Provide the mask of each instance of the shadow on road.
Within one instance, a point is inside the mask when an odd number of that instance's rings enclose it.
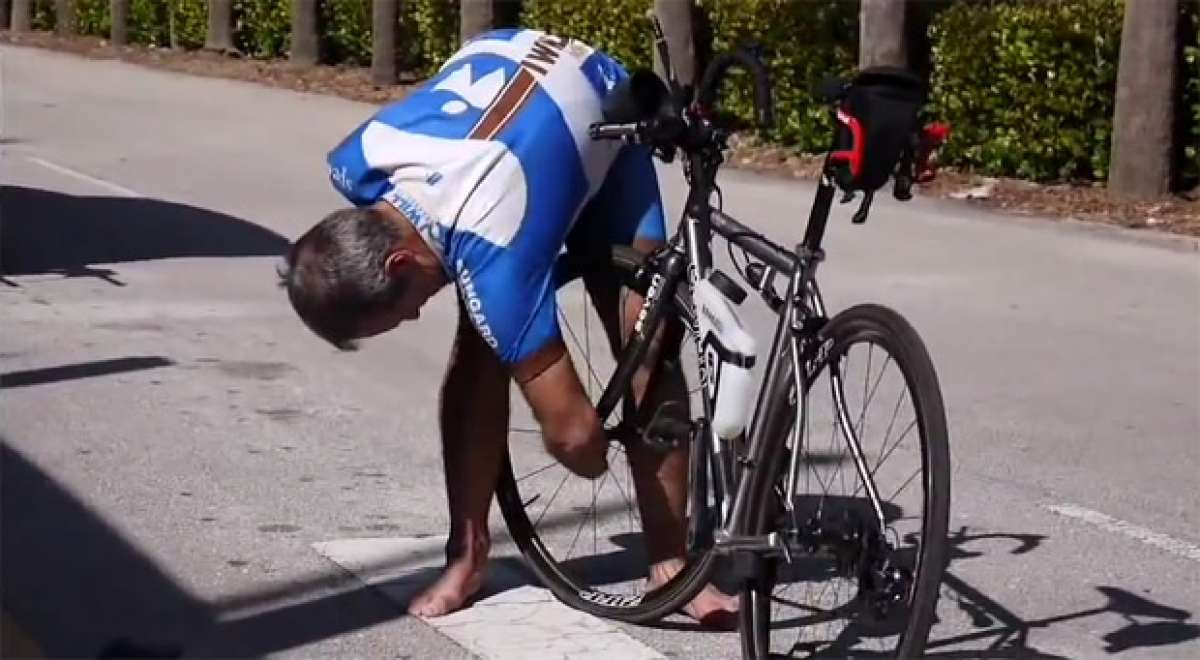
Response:
[[[270,587],[214,603],[205,602],[174,581],[155,561],[45,472],[0,438],[0,573],[4,610],[52,657],[172,657],[182,653],[214,657],[259,656],[342,635],[406,616],[400,606],[381,597],[373,587],[345,588],[346,581],[336,570],[282,587]],[[1105,602],[1096,607],[1037,620],[1025,620],[950,572],[944,582],[943,597],[967,613],[977,631],[949,638],[932,638],[926,657],[965,658],[1053,658],[1029,645],[1029,631],[1103,613],[1118,613],[1128,624],[1103,636],[1109,653],[1184,642],[1200,637],[1200,628],[1188,623],[1190,612],[1156,603],[1118,587],[1099,587]],[[951,537],[956,559],[982,555],[969,549],[971,543],[985,539],[1013,539],[1013,555],[1031,552],[1041,544],[1042,536],[1018,534],[970,534],[963,528]],[[441,549],[400,559],[393,567],[426,565]],[[490,585],[495,592],[522,585],[525,580]],[[605,565],[631,558],[627,552],[601,560]],[[974,642],[986,642],[969,650],[949,649]]]
[[[115,272],[94,265],[178,257],[274,256],[284,254],[289,242],[276,233],[241,219],[202,208],[147,198],[75,196],[52,191],[14,186],[0,186],[0,231],[5,239],[0,244],[0,273],[11,275],[54,273],[69,277],[97,277],[121,286]]]
[[[969,616],[977,631],[949,638],[937,638],[935,632],[927,647],[926,658],[1056,658],[1062,657],[1042,652],[1028,645],[1031,630],[1045,629],[1059,623],[1107,613],[1119,615],[1127,621],[1127,625],[1103,636],[1106,652],[1113,654],[1136,648],[1163,646],[1185,642],[1200,637],[1200,626],[1183,622],[1191,618],[1192,612],[1162,605],[1118,587],[1104,586],[1096,588],[1107,602],[1092,608],[1034,620],[1024,620],[1003,605],[960,578],[948,570],[943,580],[942,601],[948,600]],[[980,552],[969,550],[967,546],[974,542],[992,539],[1009,539],[1016,544],[1009,552],[1014,555],[1034,551],[1046,537],[1040,535],[991,533],[971,535],[965,527],[951,535],[951,568],[954,560],[983,556]],[[938,648],[985,640],[986,646],[969,650],[938,652]]]
[[[0,374],[0,389],[8,389],[92,377],[170,366],[174,364],[172,360],[159,356],[136,356],[94,361],[44,368],[19,371]]]

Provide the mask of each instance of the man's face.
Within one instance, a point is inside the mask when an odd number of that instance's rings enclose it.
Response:
[[[420,315],[420,309],[438,288],[437,283],[427,282],[421,273],[409,273],[407,285],[403,294],[389,308],[364,317],[359,323],[355,338],[359,339],[381,334],[395,328],[403,322],[418,319]]]

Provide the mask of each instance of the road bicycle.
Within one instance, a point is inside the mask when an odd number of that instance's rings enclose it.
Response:
[[[916,657],[922,654],[931,625],[947,554],[950,479],[947,425],[935,368],[919,335],[899,313],[877,304],[859,304],[830,317],[816,279],[829,212],[837,190],[864,198],[853,222],[865,222],[874,191],[892,179],[896,198],[909,199],[913,182],[931,175],[928,154],[944,136],[944,128],[919,126],[917,115],[924,98],[922,82],[899,70],[868,68],[851,79],[830,79],[820,90],[836,119],[833,146],[827,155],[802,242],[788,250],[722,211],[716,177],[732,127],[715,102],[725,77],[737,68],[751,75],[757,122],[768,127],[774,117],[766,68],[752,50],[741,49],[714,58],[695,90],[678,84],[658,24],[654,34],[666,75],[638,71],[620,84],[590,136],[647,145],[665,162],[680,155],[689,191],[681,223],[666,245],[648,255],[617,245],[600,265],[584,265],[618,283],[617,309],[640,304],[636,325],[608,338],[589,301],[596,289],[559,290],[560,320],[575,362],[610,433],[609,472],[594,481],[574,476],[545,455],[535,425],[515,423],[496,495],[511,535],[540,581],[567,605],[603,617],[640,624],[659,620],[689,602],[710,580],[729,580],[740,595],[739,628],[745,658],[797,655]],[[700,280],[712,281],[736,304],[752,290],[776,322],[749,422],[741,434],[724,438],[712,430],[721,356],[700,332],[702,324],[693,294]],[[648,550],[637,498],[631,442],[687,455],[686,559],[676,576],[661,585],[646,581]],[[649,352],[659,356],[644,391],[651,391],[659,374],[678,369],[691,389],[673,406],[640,401],[632,381]],[[714,233],[727,243],[730,262],[746,288],[715,266],[711,247]]]

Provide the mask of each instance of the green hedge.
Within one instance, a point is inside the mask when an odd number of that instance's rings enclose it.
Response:
[[[811,91],[823,76],[851,71],[857,56],[857,3],[838,0],[783,1],[779,0],[700,0],[700,25],[711,31],[714,51],[720,52],[755,41],[760,46],[771,73],[777,110],[777,128],[769,137],[777,141],[815,151],[825,148],[830,140],[830,119],[825,108],[813,103]],[[591,0],[527,0],[521,24],[577,38],[606,51],[629,68],[651,66],[650,25],[646,15],[651,0],[612,0],[598,4]],[[748,120],[752,113],[752,95],[748,80],[734,79],[723,98],[728,108]]]
[[[55,26],[55,13],[53,0],[32,0],[30,10],[30,21],[32,30],[53,30]]]
[[[76,0],[75,4],[76,16],[76,28],[80,34],[105,37],[109,37],[110,31],[109,0]]]
[[[292,0],[235,0],[233,7],[234,23],[233,41],[238,50],[252,57],[266,59],[284,56],[287,52],[290,45],[291,11]]]
[[[777,127],[768,137],[783,144],[795,146],[812,153],[827,149],[831,140],[831,120],[827,107],[815,101],[812,92],[824,76],[849,73],[856,66],[858,37],[857,21],[858,3],[841,0],[811,0],[804,2],[782,2],[778,0],[705,0],[701,6],[713,33],[713,50],[719,53],[752,41],[761,43],[763,57],[770,70],[777,113]],[[727,85],[726,104],[747,120],[752,116],[752,86],[747,81],[740,84]]]
[[[1107,178],[1123,0],[921,0],[919,21],[934,14],[928,33],[932,92],[929,114],[951,122],[955,133],[944,154],[945,161],[984,172],[1039,180]],[[700,29],[708,31],[718,52],[752,40],[760,44],[773,77],[778,126],[769,139],[808,151],[821,151],[828,144],[829,118],[825,108],[812,99],[810,91],[823,76],[851,71],[856,59],[858,3],[851,0],[698,0]],[[630,68],[651,66],[648,11],[652,0],[525,0],[519,24],[578,38],[606,51]],[[421,76],[431,74],[458,45],[458,3],[447,0],[405,0],[402,5],[401,68]],[[170,45],[169,18],[173,18],[176,43],[190,49],[204,43],[207,0],[131,0],[130,38],[137,44]],[[323,58],[327,63],[370,64],[371,0],[321,0]],[[235,0],[235,45],[253,57],[285,56],[289,42],[291,0]],[[1184,2],[1186,35],[1184,81],[1185,177],[1200,177],[1200,3]],[[80,31],[105,36],[108,31],[108,0],[76,0]],[[751,98],[746,81],[737,81],[726,90],[728,108],[749,119]],[[33,0],[34,29],[53,29],[53,0]]]
[[[952,124],[955,133],[944,154],[948,162],[970,166],[985,174],[1014,175],[1037,180],[1106,177],[1110,154],[1114,95],[1122,18],[1121,0],[1040,0],[985,6],[961,3],[940,14],[931,28],[933,43],[932,112]]]
[[[326,0],[322,4],[322,48],[324,57],[332,62],[343,62],[354,65],[365,66],[370,65],[372,42],[371,30],[372,16],[372,0]]]
[[[650,24],[645,12],[651,7],[651,0],[608,0],[600,3],[590,0],[525,0],[522,10],[521,25],[578,39],[604,51],[618,60],[627,68],[651,66]]]
[[[203,45],[207,27],[207,0],[131,0],[129,14],[129,41],[138,44],[162,47],[171,46],[171,28],[175,29],[175,40],[179,47],[193,49]],[[80,34],[109,38],[111,30],[110,0],[75,0],[77,28]]]

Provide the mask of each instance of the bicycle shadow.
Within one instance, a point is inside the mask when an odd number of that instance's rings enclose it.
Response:
[[[989,596],[948,569],[943,578],[941,598],[945,615],[945,603],[951,603],[967,616],[974,631],[947,637],[932,637],[926,646],[925,658],[1033,658],[1056,659],[1069,657],[1047,653],[1031,645],[1030,632],[1070,621],[1105,614],[1117,614],[1126,620],[1126,625],[1103,636],[1106,653],[1113,654],[1133,649],[1172,645],[1200,638],[1200,626],[1185,622],[1193,616],[1189,611],[1157,603],[1119,587],[1101,586],[1096,588],[1105,599],[1104,603],[1095,607],[1038,619],[1023,619],[995,598]],[[984,552],[968,549],[969,544],[990,540],[1010,540],[1017,544],[1007,552],[1011,555],[1020,555],[1035,551],[1046,537],[1040,534],[998,533],[969,534],[967,527],[962,527],[950,536],[950,562],[984,556]],[[851,623],[836,639],[824,644],[798,644],[789,657],[844,657],[853,649],[854,657],[890,657],[885,653],[864,652],[855,647],[870,638]],[[933,634],[943,619],[939,616],[934,623]],[[980,641],[987,642],[981,648],[972,644]]]
[[[1192,618],[1192,612],[1158,603],[1116,586],[1099,586],[1095,588],[1106,601],[1096,607],[1027,621],[948,570],[943,581],[943,599],[949,598],[960,610],[968,615],[976,632],[932,640],[927,645],[927,657],[958,658],[1054,658],[1061,657],[1042,652],[1031,646],[1029,640],[1031,631],[1049,628],[1057,624],[1103,614],[1115,614],[1127,621],[1126,625],[1102,636],[1106,653],[1114,654],[1133,649],[1173,645],[1200,638],[1200,626],[1185,622]],[[1035,550],[1045,537],[1041,535],[994,533],[970,535],[966,527],[961,527],[951,538],[951,561],[983,556],[982,552],[968,550],[965,546],[978,541],[994,539],[1011,539],[1018,543],[1008,554],[1024,554]],[[992,638],[985,648],[973,650],[936,652],[940,648]]]

